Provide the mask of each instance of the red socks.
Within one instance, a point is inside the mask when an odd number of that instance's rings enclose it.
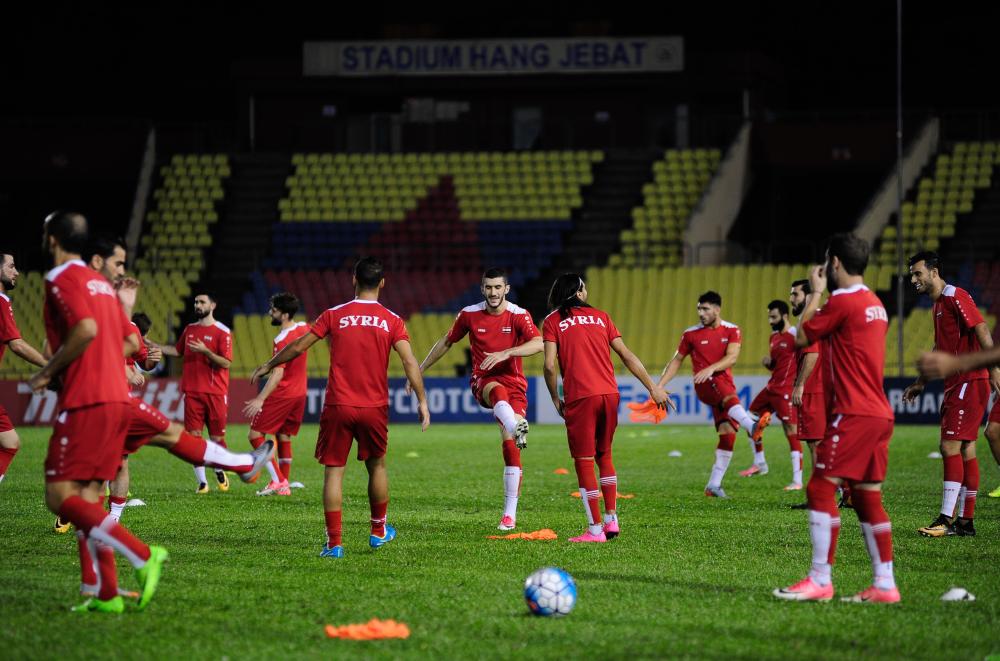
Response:
[[[497,385],[490,391],[489,398],[491,406],[495,406],[500,401],[509,401],[509,394],[505,387],[501,385]]]
[[[292,445],[290,441],[279,440],[277,454],[280,473],[286,481],[290,478],[290,473],[292,461]]]
[[[2,477],[6,472],[15,455],[16,455],[19,449],[9,449],[0,447],[0,477]]]
[[[861,523],[870,525],[875,544],[878,551],[879,561],[885,563],[892,562],[893,558],[891,526],[890,520],[883,506],[881,491],[877,491],[861,489],[852,489],[854,507]]]
[[[179,440],[167,451],[190,464],[197,466],[203,465],[207,445],[205,440],[201,437],[195,436],[186,431],[181,431]]]
[[[942,457],[943,465],[943,480],[946,482],[954,482],[962,484],[964,470],[962,457],[959,453],[954,455],[946,455]]]
[[[332,548],[341,545],[342,525],[342,511],[325,511],[325,517],[327,536],[327,548]]]
[[[601,522],[600,508],[598,501],[598,486],[594,471],[594,459],[574,459],[576,472],[585,510],[587,514],[589,525],[595,525]]]
[[[600,475],[600,485],[601,491],[604,497],[604,508],[606,512],[611,511],[616,511],[617,487],[617,479],[611,453],[609,452],[596,458],[596,462]]]
[[[386,511],[387,513],[388,500],[381,503],[370,503],[371,520],[371,534],[377,537],[384,537],[385,535]]]
[[[98,580],[93,561],[89,548],[86,534],[81,530],[77,530],[76,533],[81,572],[81,583],[90,586],[96,585]]]
[[[963,485],[966,490],[965,494],[964,509],[961,518],[970,520],[974,518],[974,514],[980,477],[978,462],[978,458],[973,458],[964,462],[964,474]]]
[[[80,496],[71,496],[63,501],[58,514],[62,519],[71,521],[79,531],[83,532],[90,538],[108,545],[126,557],[134,567],[143,567],[150,556],[149,547],[133,535],[106,513],[101,505],[89,502]]]
[[[736,435],[735,433],[727,434],[720,433],[717,449],[730,452],[733,451]]]
[[[521,467],[520,450],[516,446],[515,441],[511,440],[506,440],[502,442],[502,449],[505,466],[512,466]]]

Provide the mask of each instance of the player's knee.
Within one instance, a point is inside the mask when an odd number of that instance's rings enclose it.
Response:
[[[939,446],[941,454],[945,456],[951,456],[960,454],[962,451],[962,442],[942,439]]]
[[[985,436],[989,442],[994,443],[1000,443],[1000,424],[996,423],[989,423],[985,431]]]
[[[20,439],[17,433],[13,431],[6,434],[0,434],[0,447],[9,450],[18,451],[21,446]]]

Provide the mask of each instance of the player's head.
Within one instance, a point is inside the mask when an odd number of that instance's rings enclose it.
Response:
[[[0,252],[0,288],[3,291],[10,291],[15,289],[18,275],[13,255],[9,253]]]
[[[101,234],[92,238],[88,243],[87,250],[81,255],[84,261],[94,270],[99,272],[112,282],[120,280],[125,274],[126,257],[125,242],[119,237],[106,234]]]
[[[505,301],[510,289],[507,273],[503,269],[497,268],[489,268],[483,273],[481,281],[481,292],[484,297],[487,307],[491,309],[498,309]]]
[[[722,300],[721,295],[714,291],[707,291],[698,298],[697,310],[700,322],[705,326],[710,326],[714,325],[721,313]]]
[[[197,294],[194,298],[194,302],[193,307],[196,318],[203,319],[213,314],[217,306],[215,295],[210,292],[205,291]]]
[[[272,326],[280,326],[284,323],[291,320],[298,311],[299,307],[299,299],[293,294],[286,292],[280,292],[272,296],[270,300],[270,307],[269,311]]]
[[[145,337],[151,328],[152,322],[150,318],[144,313],[141,312],[133,314],[131,321],[139,328],[141,336]]]
[[[788,304],[783,301],[775,299],[770,302],[767,307],[768,313],[768,321],[774,331],[781,332],[788,326],[788,320],[789,308]]]
[[[86,218],[81,214],[76,212],[59,210],[51,213],[44,219],[43,240],[43,251],[54,256],[58,249],[71,255],[81,255],[87,250],[88,234],[88,226]]]
[[[806,296],[812,291],[808,279],[800,279],[792,282],[789,298],[789,303],[791,307],[791,312],[796,316],[800,316],[804,310],[806,302]]]
[[[910,281],[918,293],[930,293],[937,290],[944,284],[940,274],[942,266],[939,255],[933,251],[921,251],[910,257],[909,262]]]
[[[867,266],[870,252],[870,247],[867,242],[851,233],[839,233],[832,236],[829,241],[826,253],[825,271],[828,283],[828,287],[831,291],[844,287],[848,276],[862,276]]]
[[[548,301],[550,309],[559,311],[560,318],[564,319],[570,316],[570,307],[590,307],[587,302],[588,294],[585,283],[581,275],[574,273],[567,273],[558,277],[554,282],[550,290]]]
[[[384,285],[384,268],[382,262],[373,257],[363,257],[355,265],[353,273],[353,283],[357,292],[378,292]]]

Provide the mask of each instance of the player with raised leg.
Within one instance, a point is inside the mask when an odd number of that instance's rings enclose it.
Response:
[[[419,416],[422,432],[428,428],[430,420],[421,374],[411,349],[404,321],[377,301],[385,284],[383,266],[376,258],[363,258],[356,263],[353,277],[356,299],[326,310],[314,321],[309,332],[287,346],[254,371],[250,381],[255,383],[276,367],[294,360],[320,339],[329,337],[331,362],[315,457],[325,466],[323,494],[327,539],[320,553],[321,557],[340,558],[345,554],[342,544],[342,491],[343,477],[353,440],[358,440],[357,459],[365,462],[369,474],[368,493],[371,515],[370,547],[379,548],[396,538],[396,529],[386,522],[389,493],[385,458],[388,442],[388,363],[390,350],[395,350],[400,357],[405,373],[417,396]]]
[[[529,427],[527,420],[527,381],[522,370],[522,358],[541,352],[543,347],[542,339],[528,311],[507,300],[510,289],[506,272],[492,267],[484,272],[480,285],[484,301],[461,310],[449,332],[434,345],[419,367],[423,373],[434,364],[456,343],[468,334],[473,363],[470,386],[478,402],[484,407],[492,410],[499,424],[505,466],[503,475],[504,495],[504,509],[498,528],[505,531],[515,529],[522,474],[521,452],[526,446]]]
[[[678,372],[686,356],[692,355],[695,390],[699,400],[711,409],[719,438],[715,460],[705,491],[707,497],[728,498],[722,487],[722,481],[732,458],[737,426],[744,428],[752,440],[758,440],[769,421],[768,414],[755,421],[740,403],[730,369],[737,362],[741,344],[741,333],[739,327],[721,318],[722,298],[717,292],[709,291],[699,296],[697,308],[700,324],[685,329],[675,354],[665,367],[656,386],[664,388]],[[759,467],[761,474],[767,473],[765,464]]]
[[[617,510],[617,476],[612,457],[612,446],[618,417],[619,395],[614,369],[610,357],[610,349],[618,354],[624,365],[645,385],[657,407],[665,407],[671,402],[667,393],[653,383],[641,362],[628,348],[608,314],[589,305],[587,289],[581,275],[570,273],[557,278],[549,293],[549,307],[554,310],[543,321],[542,329],[544,344],[544,378],[554,405],[566,422],[568,443],[577,473],[580,494],[588,524],[587,532],[568,541],[578,543],[602,543],[619,535],[620,531]],[[602,520],[598,498],[598,484],[595,478],[595,461],[600,474],[600,490],[604,497],[605,512]],[[563,397],[559,397],[557,363],[563,378]]]

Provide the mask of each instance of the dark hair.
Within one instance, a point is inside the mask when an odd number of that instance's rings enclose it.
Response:
[[[942,266],[940,256],[934,251],[921,251],[910,257],[908,264],[908,266],[912,267],[917,263],[921,261],[925,261],[925,266],[929,269],[936,269],[940,272],[942,270]]]
[[[299,299],[293,294],[286,292],[280,292],[271,296],[270,301],[270,305],[281,312],[289,315],[290,318],[296,314],[299,308]]]
[[[382,262],[373,257],[365,257],[358,260],[354,268],[354,276],[359,287],[363,290],[371,290],[377,288],[379,284],[384,278],[384,270]]]
[[[711,290],[702,294],[698,299],[698,304],[706,303],[713,304],[722,307],[722,299],[720,295],[716,292]]]
[[[133,314],[131,321],[139,328],[142,337],[146,335],[152,326],[152,321],[143,311]]]
[[[800,287],[802,288],[803,292],[807,295],[811,293],[811,287],[810,283],[808,279],[799,279],[801,280],[796,280],[791,283],[791,288]]]
[[[195,298],[198,296],[205,296],[213,303],[217,303],[217,299],[216,295],[213,291],[205,289],[195,290],[193,298]]]
[[[61,248],[67,252],[82,255],[87,249],[88,229],[86,218],[78,212],[59,210],[48,215],[45,220],[45,231],[49,236],[54,237]]]
[[[570,307],[592,307],[587,303],[580,300],[576,295],[584,286],[584,279],[577,273],[567,273],[558,277],[551,287],[548,299],[549,306],[553,311],[558,309],[561,320],[570,316]]]
[[[93,256],[97,255],[105,259],[110,258],[114,253],[116,247],[120,247],[124,250],[127,246],[121,237],[105,233],[103,233],[91,238],[88,242],[86,251],[81,256],[85,262],[90,262]]]
[[[779,314],[783,316],[789,314],[789,307],[787,303],[781,300],[774,299],[770,302],[767,307],[768,311],[775,309],[779,311]]]
[[[830,258],[837,257],[840,261],[848,275],[863,275],[869,261],[870,247],[867,242],[851,233],[839,233],[834,235],[829,239],[827,251]]]
[[[503,278],[505,284],[509,284],[507,272],[503,269],[499,268],[490,268],[483,272],[481,283],[488,279]]]

